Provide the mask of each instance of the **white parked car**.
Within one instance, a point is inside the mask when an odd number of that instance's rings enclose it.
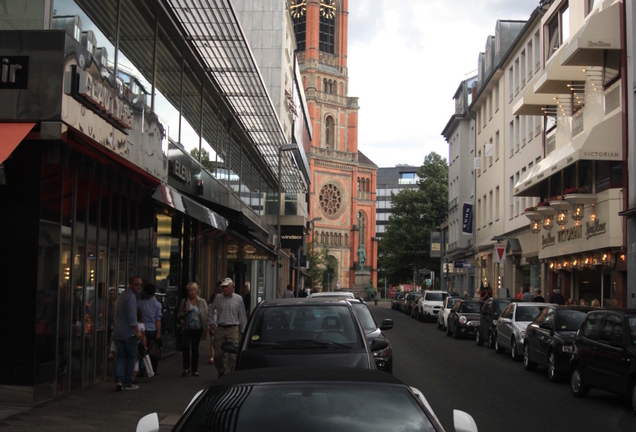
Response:
[[[523,354],[523,341],[527,328],[547,305],[547,303],[535,302],[511,302],[504,310],[497,321],[497,333],[495,343],[495,349],[497,353],[503,353],[510,350],[513,361],[521,358]]]
[[[454,307],[455,303],[463,299],[460,297],[447,296],[444,301],[443,306],[438,313],[437,328],[441,330],[446,330],[448,323],[448,318],[450,310]]]
[[[422,294],[418,301],[417,305],[416,318],[420,321],[437,321],[439,311],[442,309],[444,303],[444,299],[450,295],[444,291],[436,291],[428,290],[422,292]]]

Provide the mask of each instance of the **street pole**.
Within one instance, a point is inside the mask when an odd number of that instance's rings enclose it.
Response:
[[[296,284],[295,290],[294,297],[298,297],[298,295],[300,287],[300,267],[301,255],[303,248],[303,246],[299,246],[298,250],[297,259],[297,271]]]

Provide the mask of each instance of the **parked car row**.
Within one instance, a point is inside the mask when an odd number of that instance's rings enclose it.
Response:
[[[581,306],[564,306],[506,298],[490,298],[486,302],[449,296],[443,292],[441,304],[431,307],[428,302],[439,295],[440,291],[424,291],[419,298],[417,306],[420,320],[436,316],[437,328],[446,332],[446,336],[473,338],[479,347],[485,344],[499,354],[508,353],[513,361],[523,360],[523,368],[528,371],[533,371],[540,367],[545,368],[549,380],[553,382],[569,379],[572,392],[576,397],[585,397],[592,387],[627,396],[631,399],[632,408],[636,412],[636,309],[604,309]]]

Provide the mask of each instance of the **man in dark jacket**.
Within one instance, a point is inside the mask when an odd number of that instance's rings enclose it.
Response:
[[[536,302],[545,302],[544,296],[543,298],[541,295],[541,290],[539,289],[535,289],[534,294],[535,295],[533,301]]]
[[[553,304],[563,305],[565,304],[565,300],[563,296],[561,295],[560,290],[561,289],[555,288],[549,300],[549,303],[555,303]]]

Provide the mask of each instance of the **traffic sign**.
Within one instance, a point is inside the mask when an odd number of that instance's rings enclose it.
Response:
[[[505,263],[505,257],[506,259],[505,252],[505,246],[495,246],[494,249],[495,253],[494,262],[497,263]]]

